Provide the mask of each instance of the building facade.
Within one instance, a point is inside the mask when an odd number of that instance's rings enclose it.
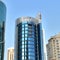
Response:
[[[15,57],[14,55],[15,59],[16,60],[44,60],[44,55],[43,42],[43,38],[42,27],[41,18],[41,14],[37,14],[39,15],[35,18],[31,17],[22,17],[17,19],[16,24],[16,29],[15,40],[16,38],[15,43],[15,55],[14,53]]]
[[[3,60],[4,58],[4,46],[5,42],[4,38],[5,32],[5,26],[6,14],[6,8],[5,4],[1,1],[0,2],[0,60]]]
[[[48,60],[60,60],[60,33],[56,35],[51,37],[48,41],[47,48],[47,54]]]
[[[44,60],[47,60],[47,52],[46,47],[45,36],[45,30],[43,28],[42,32],[43,30],[43,39],[44,51]]]
[[[14,60],[14,48],[9,48],[8,51],[7,56],[7,60]]]

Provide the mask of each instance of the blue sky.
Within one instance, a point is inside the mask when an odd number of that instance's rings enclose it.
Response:
[[[36,14],[39,12],[41,12],[42,16],[42,23],[43,27],[45,30],[46,44],[47,42],[47,40],[52,36],[60,32],[60,26],[59,28],[60,24],[60,0],[3,0],[6,5],[7,9],[6,25],[6,32],[5,36],[6,34],[5,39],[5,60],[7,60],[7,48],[12,47],[14,46],[15,34],[15,22],[18,17],[25,16],[29,16],[36,17]]]

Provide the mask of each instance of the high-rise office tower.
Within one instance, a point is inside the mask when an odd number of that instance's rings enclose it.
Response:
[[[48,60],[60,60],[60,33],[56,35],[51,37],[48,41],[47,48],[47,54]]]
[[[1,1],[0,2],[0,60],[3,60],[4,58],[4,47],[5,39],[4,41],[5,30],[5,26],[6,14],[6,8],[5,4]]]
[[[14,55],[15,59],[16,60],[44,60],[44,54],[43,43],[43,39],[42,26],[41,19],[41,15],[40,12],[36,18],[30,17],[22,17],[17,19],[16,24],[16,29],[15,40],[16,38],[15,43],[15,55],[14,53],[15,57]]]
[[[10,48],[8,49],[7,60],[14,60],[14,48]]]

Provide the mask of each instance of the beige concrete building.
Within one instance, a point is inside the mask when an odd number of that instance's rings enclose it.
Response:
[[[7,60],[14,60],[14,48],[9,48],[8,51],[7,56]]]
[[[48,60],[60,60],[60,33],[56,35],[51,37],[48,41],[47,48],[47,54]]]

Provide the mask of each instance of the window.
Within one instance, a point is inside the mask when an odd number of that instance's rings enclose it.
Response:
[[[25,44],[27,44],[27,41],[25,41]]]
[[[26,36],[25,39],[26,40],[27,40]]]
[[[24,45],[22,45],[22,48],[24,48]],[[23,50],[22,49],[22,51],[23,51]]]
[[[28,51],[34,51],[34,49],[28,49]]]
[[[30,45],[34,45],[34,42],[32,41],[28,41],[29,46]]]
[[[24,28],[21,29],[24,31]]]
[[[24,43],[25,42],[22,42],[22,46]]]
[[[29,36],[28,40],[34,41],[34,38],[30,38]]]
[[[28,24],[25,24],[25,27],[28,27]]]
[[[35,54],[31,52],[28,52],[28,56],[29,55],[35,56]]]
[[[23,39],[24,35],[24,33],[22,36]]]
[[[22,24],[22,28],[24,28],[24,24]]]
[[[24,55],[24,52],[22,52],[22,55]]]
[[[58,42],[58,40],[55,41]]]
[[[28,45],[28,49],[33,49],[34,51],[34,45]]]
[[[25,31],[25,34],[29,33],[27,32],[29,31]]]
[[[22,31],[22,34],[24,34],[24,31]]]
[[[35,56],[28,56],[28,59],[31,60],[35,60]]]
[[[25,38],[26,37],[29,35],[25,34]]]
[[[25,31],[28,30],[27,26],[26,28],[25,26]]]
[[[24,41],[24,38],[22,38],[22,41]]]
[[[24,56],[22,56],[22,60],[24,60]]]

